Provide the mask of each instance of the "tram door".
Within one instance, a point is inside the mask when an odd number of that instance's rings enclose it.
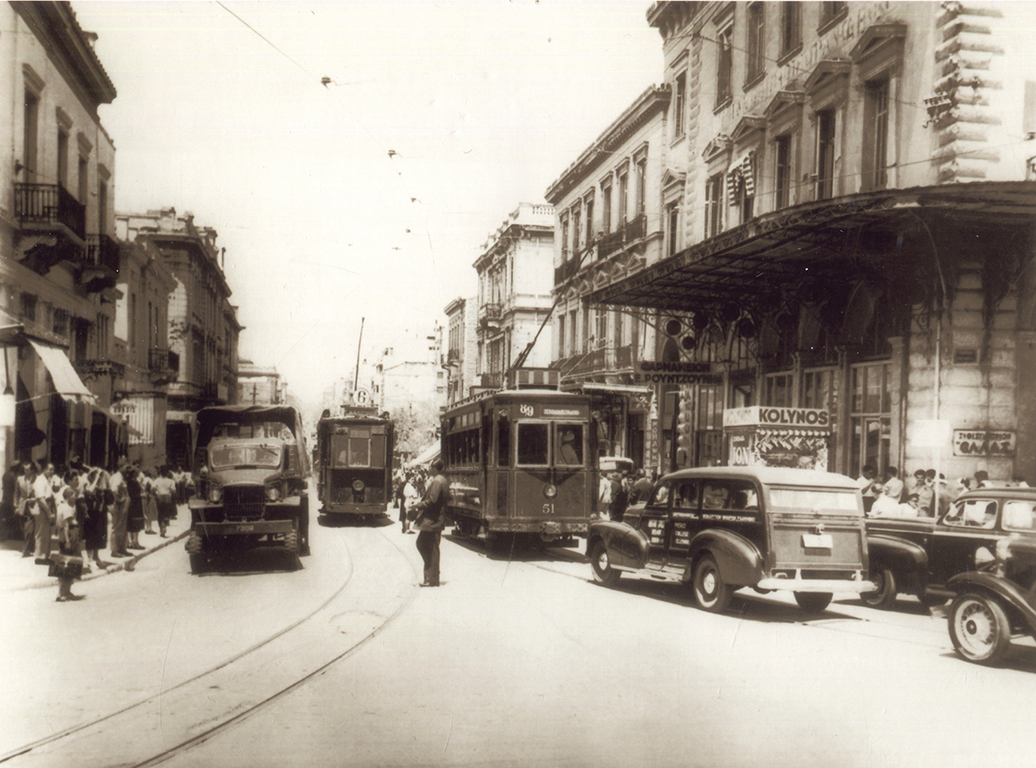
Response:
[[[506,516],[508,505],[511,428],[509,413],[507,407],[492,407],[490,414],[492,432],[489,438],[489,448],[487,452],[486,483],[485,499],[483,503],[486,517]]]

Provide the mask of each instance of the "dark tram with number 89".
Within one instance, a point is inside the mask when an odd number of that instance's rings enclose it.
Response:
[[[318,494],[322,506],[321,513],[336,516],[350,516],[363,520],[384,514],[392,499],[392,466],[394,426],[390,419],[379,416],[374,408],[345,406],[341,417],[324,416],[317,424]]]
[[[441,444],[446,476],[451,484],[450,517],[461,532],[491,542],[502,534],[518,534],[547,543],[584,535],[597,504],[596,428],[591,428],[590,397],[556,390],[505,390],[481,395],[450,408],[442,417]]]

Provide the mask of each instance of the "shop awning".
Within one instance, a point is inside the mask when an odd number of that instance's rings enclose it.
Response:
[[[905,229],[914,228],[927,246],[931,232],[946,238],[965,230],[994,253],[1018,234],[1031,229],[1036,218],[1036,182],[984,182],[872,192],[803,204],[758,216],[748,222],[692,246],[626,278],[590,293],[590,304],[629,306],[687,312],[700,311],[786,286],[803,286],[809,283],[822,287],[844,283],[851,275],[866,272],[883,275],[900,255],[888,247]]]
[[[62,349],[48,345],[30,338],[29,341],[50,373],[56,392],[66,398],[84,398],[92,402],[94,398],[93,393],[85,386]]]
[[[439,443],[434,443],[426,448],[409,463],[410,466],[429,466],[435,459],[439,458],[441,448]]]

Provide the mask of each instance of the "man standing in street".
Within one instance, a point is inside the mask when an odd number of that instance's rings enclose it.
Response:
[[[37,476],[33,484],[33,495],[35,502],[33,513],[35,521],[35,563],[41,565],[50,565],[52,526],[56,521],[56,502],[52,483],[55,472],[55,466],[48,462],[43,473]]]
[[[415,520],[415,527],[418,531],[416,546],[424,561],[424,580],[421,587],[437,587],[440,583],[440,541],[447,517],[446,513],[449,496],[449,483],[443,474],[444,465],[441,459],[436,459],[431,465],[433,476],[428,483],[423,498],[409,510],[408,515]]]

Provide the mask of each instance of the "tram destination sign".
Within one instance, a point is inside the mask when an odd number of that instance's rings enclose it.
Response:
[[[722,380],[721,375],[711,372],[711,365],[707,363],[636,361],[634,365],[633,378],[635,384],[672,384],[717,383]]]

